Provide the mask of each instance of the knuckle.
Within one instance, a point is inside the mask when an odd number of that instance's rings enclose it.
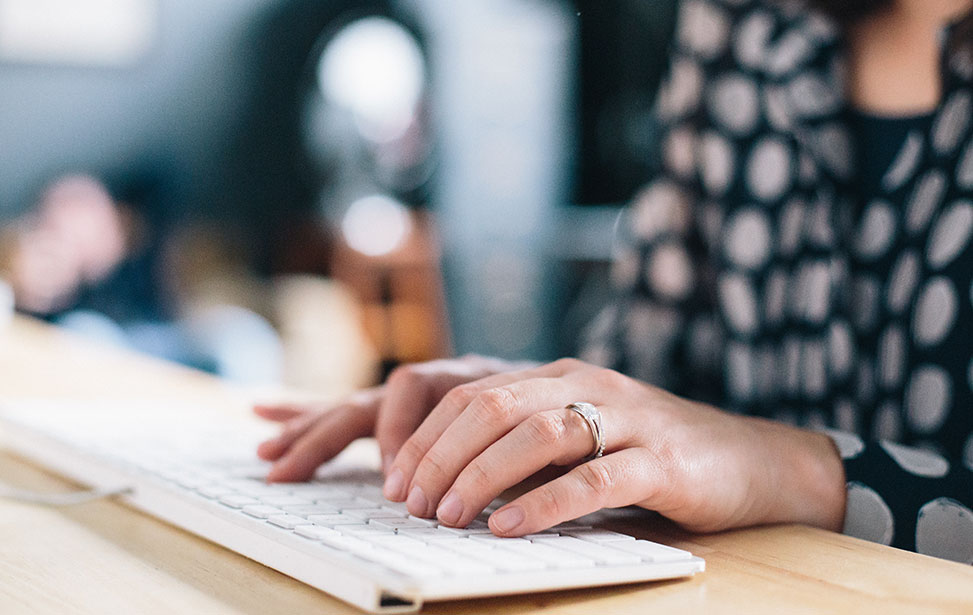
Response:
[[[577,468],[578,476],[584,489],[595,497],[599,501],[607,498],[613,487],[615,482],[614,474],[609,465],[602,463],[586,463]]]
[[[279,436],[282,438],[292,438],[309,429],[312,423],[306,420],[293,420],[285,425]]]
[[[362,390],[351,394],[345,401],[345,405],[357,408],[366,408],[374,406],[381,400],[385,392],[383,386]]]
[[[401,456],[406,460],[417,463],[422,459],[425,454],[425,449],[414,437],[410,437],[405,442],[400,449],[399,454]]]
[[[561,519],[561,513],[562,507],[556,492],[553,488],[548,485],[543,485],[536,490],[536,507],[539,515],[546,519],[552,519],[557,520]]]
[[[595,372],[594,377],[598,385],[614,390],[623,389],[628,385],[628,378],[617,371],[605,368],[600,368]]]
[[[287,423],[281,433],[281,438],[296,438],[313,427],[315,423],[319,422],[321,417],[316,415],[314,416],[307,415],[293,419]]]
[[[406,364],[394,368],[387,378],[387,382],[389,386],[396,386],[407,385],[415,381],[418,376],[418,372],[415,364]]]
[[[494,423],[506,421],[511,415],[516,404],[516,397],[507,387],[498,387],[479,393],[475,399],[476,411],[485,423]]]
[[[528,420],[527,427],[531,438],[535,441],[542,445],[552,445],[557,443],[562,440],[567,430],[567,426],[563,417],[559,414],[551,412],[543,412],[532,415]]]
[[[574,371],[586,365],[581,361],[575,358],[568,357],[559,359],[552,364],[552,365],[565,371]]]
[[[479,392],[477,385],[472,382],[459,385],[449,390],[442,400],[448,405],[462,408],[468,406],[476,397]]]
[[[463,480],[465,488],[473,490],[475,493],[480,494],[491,485],[491,476],[493,473],[488,470],[480,460],[473,460],[463,472]]]
[[[313,426],[298,436],[292,447],[292,451],[300,451],[305,453],[313,451],[320,447],[321,443],[327,441],[330,435],[330,430],[325,426],[319,423]]]
[[[448,475],[447,469],[448,465],[445,459],[435,450],[430,450],[423,458],[416,472],[417,476],[421,475],[425,477],[440,478]]]

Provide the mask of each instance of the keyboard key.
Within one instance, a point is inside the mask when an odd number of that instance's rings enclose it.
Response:
[[[233,489],[241,494],[253,496],[259,496],[280,494],[281,490],[258,480],[246,479],[233,479],[224,481],[223,485]]]
[[[521,555],[538,559],[543,561],[553,568],[565,569],[588,568],[596,566],[595,560],[572,552],[552,548],[541,542],[530,543],[528,540],[521,543],[514,542],[503,545],[499,548],[512,551]]]
[[[362,539],[379,546],[399,552],[407,553],[416,549],[422,548],[426,545],[419,540],[391,533],[386,533],[379,535],[363,535]]]
[[[423,519],[401,518],[375,518],[368,521],[369,524],[382,529],[393,530],[408,528],[423,528],[434,527],[436,523]]]
[[[213,484],[213,480],[208,477],[195,474],[176,475],[173,480],[182,487],[194,490],[209,485]]]
[[[330,514],[326,515],[309,515],[306,520],[316,525],[331,527],[339,525],[364,525],[365,521],[353,517],[341,514]]]
[[[580,524],[573,522],[567,522],[553,526],[549,531],[560,533],[562,534],[570,531],[587,530],[593,529],[591,525]]]
[[[397,553],[378,550],[374,550],[361,555],[367,559],[381,564],[395,571],[409,576],[426,577],[435,577],[444,575],[444,570],[428,562],[422,562],[413,557]]]
[[[326,538],[341,537],[340,533],[333,529],[321,526],[311,525],[300,525],[295,528],[295,533],[303,537],[316,540],[322,540]]]
[[[513,551],[496,550],[485,543],[466,538],[455,541],[442,541],[436,545],[451,551],[458,555],[465,557],[471,557],[481,561],[497,569],[507,571],[519,571],[540,570],[546,568],[547,564],[541,560],[521,555]]]
[[[312,500],[323,499],[353,499],[352,494],[345,490],[326,485],[313,483],[281,483],[280,485],[288,494]]]
[[[522,538],[532,541],[536,538],[548,538],[554,536],[559,536],[560,534],[551,530],[546,530],[541,532],[540,532],[523,536]]]
[[[568,536],[562,537],[537,539],[546,546],[575,553],[594,560],[597,564],[608,565],[618,565],[637,564],[641,562],[641,556],[624,551],[581,540]]]
[[[476,534],[492,534],[491,530],[488,527],[475,529],[468,528],[455,528],[444,526],[439,526],[444,530],[453,533],[458,536],[467,537]]]
[[[384,501],[383,490],[381,486],[366,484],[362,484],[355,490],[355,494],[360,497],[374,501]]]
[[[279,507],[290,506],[310,506],[313,502],[307,499],[288,495],[278,495],[276,496],[267,496],[259,497],[262,503],[267,505]]]
[[[296,527],[309,524],[307,520],[300,517],[284,514],[286,515],[277,515],[268,517],[267,521],[276,526],[286,529],[295,529]]]
[[[512,544],[521,543],[530,544],[530,541],[522,538],[509,538],[496,536],[492,534],[473,534],[469,536],[470,539],[489,543],[493,546],[503,546],[507,544]]]
[[[286,506],[282,507],[284,512],[305,518],[311,515],[318,515],[339,514],[338,510],[326,506],[314,505],[308,505],[306,506]]]
[[[438,541],[417,552],[416,557],[424,560],[429,557],[445,570],[446,575],[454,576],[481,575],[494,573],[497,569],[484,561],[475,560],[459,555],[441,547],[450,541]]]
[[[390,511],[399,513],[403,516],[408,516],[409,514],[406,503],[402,502],[394,502],[382,501],[382,508],[386,509]]]
[[[446,561],[451,562],[457,557],[450,552],[438,549],[432,549],[428,546],[422,545],[399,550],[394,552],[403,555],[442,569],[445,573],[449,567],[442,562]],[[378,548],[386,548],[381,545],[377,545]],[[476,564],[474,560],[466,560],[472,562]]]
[[[234,464],[228,471],[229,476],[241,478],[250,478],[261,481],[265,477],[269,468],[269,463],[247,463],[243,465]]]
[[[208,485],[198,489],[197,492],[206,498],[215,499],[225,495],[230,495],[235,493],[233,489],[220,485]]]
[[[343,514],[364,520],[375,519],[389,519],[402,518],[401,514],[382,508],[356,509],[349,509],[351,508],[341,510],[342,514]]]
[[[373,551],[375,547],[370,543],[358,538],[341,535],[337,536],[329,535],[321,535],[317,538],[323,543],[331,547],[353,554],[359,555]]]
[[[266,519],[272,516],[278,516],[286,514],[286,512],[278,508],[261,504],[256,504],[242,507],[243,513],[255,518]]]
[[[377,535],[388,536],[392,536],[396,534],[387,530],[381,529],[368,525],[334,525],[333,529],[345,535],[363,538],[367,536],[373,536]]]
[[[431,541],[447,539],[452,540],[456,540],[461,538],[461,536],[442,527],[430,528],[400,528],[397,532],[398,535],[414,538],[423,541]]]
[[[443,542],[436,545],[442,548],[459,555],[467,555],[473,552],[492,549],[490,546],[475,542],[468,538],[461,538],[454,541]]]
[[[692,554],[686,551],[644,540],[636,540],[634,541],[620,541],[607,544],[605,546],[639,556],[646,560],[653,562],[667,562],[684,560],[692,558]]]
[[[634,537],[616,532],[594,528],[596,529],[566,531],[562,532],[563,534],[591,542],[598,543],[606,543],[620,541],[635,541]]]
[[[372,508],[374,507],[370,501],[356,498],[323,498],[314,500],[314,504],[326,506],[339,510],[348,509],[353,509]]]
[[[229,495],[221,496],[218,501],[222,504],[234,508],[242,508],[249,505],[255,505],[260,504],[260,501],[255,498],[244,495],[233,494]]]

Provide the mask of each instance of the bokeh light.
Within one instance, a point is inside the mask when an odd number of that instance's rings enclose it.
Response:
[[[378,143],[386,143],[402,137],[412,124],[423,95],[425,79],[425,64],[420,44],[403,26],[389,19],[378,17],[369,17],[354,22],[342,29],[326,47],[318,66],[318,84],[327,101],[351,111],[363,136]]]
[[[349,246],[361,253],[373,257],[389,254],[401,246],[412,231],[412,224],[409,210],[400,202],[384,195],[372,195],[355,201],[347,210],[342,220],[341,226],[344,239]]]

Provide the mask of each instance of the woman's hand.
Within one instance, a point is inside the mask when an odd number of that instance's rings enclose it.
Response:
[[[273,482],[303,481],[311,477],[319,466],[338,454],[355,439],[374,435],[379,444],[386,473],[399,449],[447,392],[462,384],[499,375],[492,380],[498,386],[514,379],[501,374],[526,367],[527,363],[513,363],[495,359],[470,355],[459,359],[433,361],[427,363],[403,366],[394,370],[384,385],[357,393],[336,406],[310,407],[303,405],[257,405],[254,411],[263,418],[282,423],[283,429],[279,436],[260,445],[258,455],[263,459],[275,462],[267,478]]]
[[[477,516],[497,495],[549,465],[574,466],[570,471],[503,506],[490,516],[490,528],[500,536],[522,536],[603,508],[635,504],[659,512],[691,530],[708,531],[774,522],[797,522],[839,530],[844,512],[844,475],[838,452],[826,436],[762,420],[731,415],[708,406],[685,400],[612,371],[568,359],[543,366],[500,374],[434,391],[420,385],[413,387],[392,381],[386,387],[397,385],[396,398],[362,404],[385,413],[401,414],[395,423],[399,436],[409,427],[413,430],[386,466],[385,496],[392,501],[407,501],[409,512],[426,517],[436,516],[447,525],[464,526]],[[356,419],[346,411],[340,418],[348,423],[305,419],[294,430],[317,431],[316,443],[303,453],[315,466],[344,447],[351,438],[367,434],[376,417],[363,410]],[[600,410],[608,444],[604,457],[578,464],[593,451],[593,438],[584,420],[565,406],[580,401],[592,403]],[[439,399],[428,415],[415,409]],[[382,389],[367,394],[382,399]],[[386,436],[385,453],[393,451]],[[300,468],[313,472],[310,461]]]

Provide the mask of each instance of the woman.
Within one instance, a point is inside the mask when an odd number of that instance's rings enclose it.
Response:
[[[634,504],[659,512],[690,530],[708,531],[775,522],[805,523],[951,559],[973,563],[973,364],[971,286],[973,279],[973,137],[973,36],[970,0],[818,0],[816,7],[772,0],[684,0],[670,74],[658,107],[665,130],[662,174],[636,199],[630,219],[630,246],[620,251],[614,272],[623,296],[595,324],[587,358],[619,372],[570,359],[543,366],[517,366],[476,358],[405,367],[395,372],[383,388],[367,392],[326,414],[286,406],[258,408],[260,415],[287,423],[281,436],[260,446],[259,455],[275,461],[270,480],[302,480],[354,438],[374,433],[384,453],[385,496],[452,526],[468,524],[499,492],[548,465],[574,465],[573,469],[500,508],[490,516],[490,528],[500,536],[521,536],[596,510]]]

